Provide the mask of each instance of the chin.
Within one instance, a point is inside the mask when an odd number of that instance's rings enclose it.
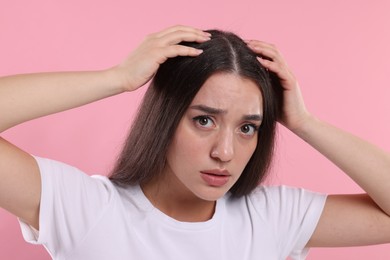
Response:
[[[228,191],[229,190],[213,187],[207,187],[207,188],[201,191],[194,193],[197,197],[203,200],[208,201],[215,201],[219,199],[225,195]]]

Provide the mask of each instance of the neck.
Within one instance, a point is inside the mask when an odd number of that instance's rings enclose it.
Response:
[[[147,182],[147,184],[141,185],[141,187],[145,195],[152,204],[155,207],[165,214],[179,221],[186,222],[202,222],[211,219],[214,213],[216,202],[203,200],[196,196],[181,183],[173,183],[164,179],[164,181],[159,180]]]

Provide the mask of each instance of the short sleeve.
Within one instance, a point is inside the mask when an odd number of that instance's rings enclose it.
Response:
[[[266,215],[269,223],[273,226],[277,244],[281,256],[285,257],[289,256],[295,260],[305,259],[309,249],[305,248],[317,225],[325,204],[326,199],[326,195],[309,191],[301,188],[294,188],[283,186],[278,187],[262,187],[254,193],[262,192],[261,196],[265,201],[266,207],[261,209],[267,211]]]
[[[64,255],[82,240],[104,212],[111,198],[111,186],[110,181],[105,177],[92,177],[73,167],[53,160],[35,157],[39,167],[41,176],[41,195],[39,219],[39,232],[19,219],[23,236],[26,241],[33,244],[43,244],[54,259],[60,255]]]

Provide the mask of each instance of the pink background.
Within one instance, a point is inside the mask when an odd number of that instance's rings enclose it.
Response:
[[[274,1],[249,0],[233,1],[200,1],[166,0],[162,1],[88,0],[39,0],[29,1],[15,0],[9,1],[1,0],[0,5],[0,75],[30,72],[61,70],[90,70],[107,68],[121,61],[147,34],[175,24],[185,24],[205,28],[216,28],[233,31],[246,38],[256,38],[271,42],[279,46],[299,80],[308,106],[317,116],[367,139],[387,150],[390,150],[390,102],[390,73],[390,2],[386,0],[368,1],[347,0],[343,1]],[[8,139],[31,153],[60,160],[76,166],[89,173],[107,174],[120,147],[143,91],[121,95],[94,104],[23,124],[2,134]],[[328,193],[352,193],[361,191],[358,187],[325,159],[290,133],[281,128],[278,152],[270,184],[283,183]],[[0,209],[0,259],[50,259],[43,248],[29,245],[23,241],[16,218]],[[358,248],[328,249],[313,249],[307,259],[390,259],[390,244]]]

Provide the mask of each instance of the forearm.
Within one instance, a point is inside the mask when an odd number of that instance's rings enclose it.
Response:
[[[120,84],[110,69],[105,71],[87,72],[62,72],[33,74],[19,75],[0,78],[0,132],[20,123],[36,118],[76,107],[123,92]]]
[[[293,130],[295,133],[338,166],[342,170],[354,180],[358,185],[364,189],[383,211],[390,215],[390,154],[367,142],[353,135],[317,119],[313,117],[309,116],[309,118],[301,128]]]

